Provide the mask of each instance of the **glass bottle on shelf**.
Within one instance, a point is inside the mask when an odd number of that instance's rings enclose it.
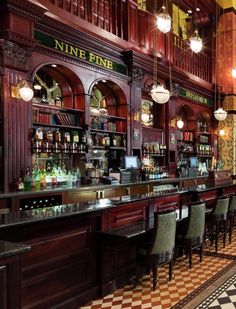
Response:
[[[79,136],[78,132],[76,131],[72,131],[72,153],[76,153],[78,152]]]
[[[54,141],[55,139],[54,148],[54,152],[56,153],[60,153],[61,149],[61,132],[58,130],[54,132]]]
[[[38,153],[42,152],[42,148],[43,136],[43,132],[42,128],[37,128],[35,132],[35,135],[33,141],[33,150],[37,153]]]

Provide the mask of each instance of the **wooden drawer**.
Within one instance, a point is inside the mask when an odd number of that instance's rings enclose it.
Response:
[[[122,226],[136,222],[143,221],[145,221],[146,217],[146,212],[148,205],[148,200],[143,200],[141,201],[133,202],[126,204],[121,205],[111,209],[107,209],[102,212],[102,229],[103,231],[107,231],[114,228],[118,228]]]

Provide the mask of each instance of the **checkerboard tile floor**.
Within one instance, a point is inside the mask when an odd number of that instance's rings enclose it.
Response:
[[[158,271],[158,285],[155,291],[152,291],[152,279],[150,275],[143,277],[142,283],[135,288],[127,285],[122,289],[118,289],[112,294],[106,296],[102,299],[96,300],[84,306],[80,307],[80,309],[98,309],[102,308],[123,309],[127,308],[132,309],[167,309],[174,308],[177,303],[205,282],[222,269],[231,263],[233,259],[236,259],[236,230],[231,244],[227,243],[225,249],[220,243],[218,254],[214,254],[214,247],[206,248],[206,254],[203,258],[202,263],[199,263],[199,256],[193,253],[193,264],[192,269],[188,269],[188,260],[184,257],[179,258],[175,263],[173,273],[173,277],[171,282],[168,281],[168,266],[160,267]],[[236,289],[235,294],[231,299],[232,303],[223,304],[212,305],[211,309],[226,309],[235,308],[234,303],[236,300]],[[222,301],[224,301],[224,296],[222,296]],[[233,293],[231,287],[231,293]]]

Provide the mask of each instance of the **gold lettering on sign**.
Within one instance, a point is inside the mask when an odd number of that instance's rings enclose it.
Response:
[[[109,69],[113,69],[113,63],[110,61],[106,59],[96,55],[90,52],[89,55],[89,62],[91,62],[101,66]]]
[[[64,43],[62,42],[57,41],[59,40],[54,39],[55,43],[55,49],[57,49],[63,52],[64,51],[63,48]]]
[[[61,42],[56,39],[54,39],[54,48],[60,51],[76,57],[82,59],[86,60],[92,63],[96,64],[105,68],[113,70],[113,62],[109,60],[94,54],[91,52],[88,53],[86,58],[86,51],[82,49],[80,49],[76,47],[63,42]]]

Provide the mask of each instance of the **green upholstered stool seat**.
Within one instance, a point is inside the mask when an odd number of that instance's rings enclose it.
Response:
[[[153,290],[155,290],[157,283],[157,272],[158,266],[164,264],[169,263],[169,280],[171,280],[172,276],[173,260],[175,243],[176,221],[176,214],[175,211],[173,211],[162,213],[154,213],[154,229],[149,243],[146,247],[142,247],[137,250],[137,260],[141,265],[152,269],[153,275]]]

